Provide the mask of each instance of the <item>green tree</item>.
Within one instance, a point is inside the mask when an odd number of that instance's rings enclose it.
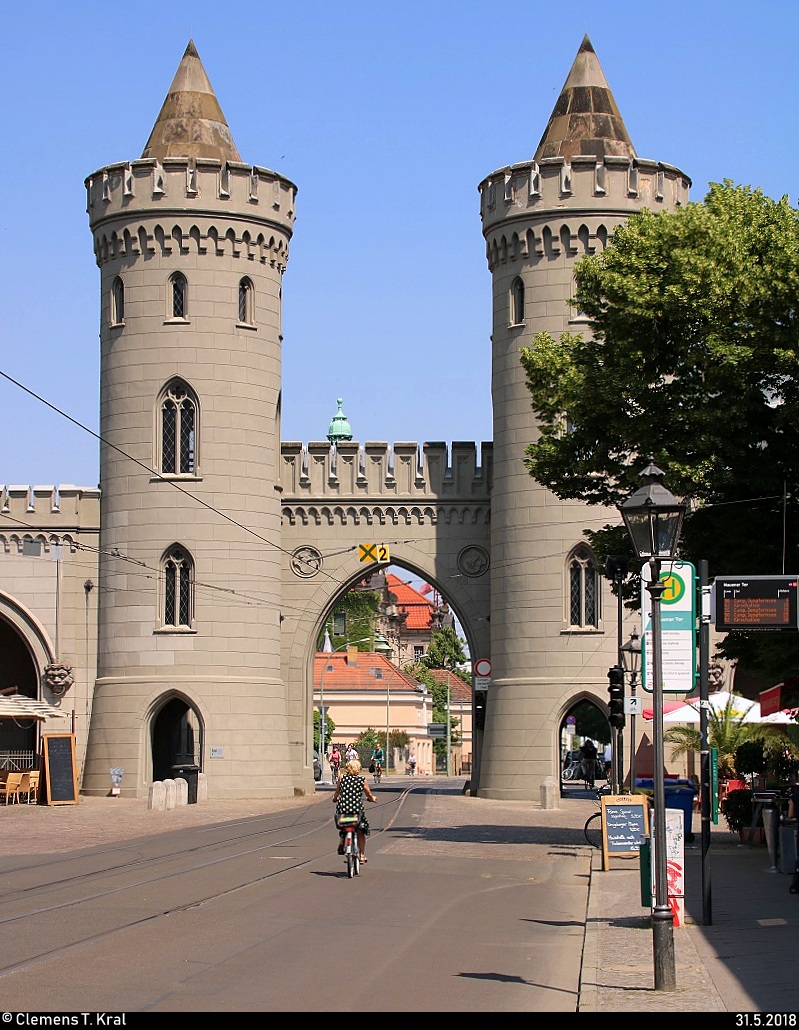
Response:
[[[321,713],[317,710],[313,711],[313,746],[318,752],[320,749]],[[335,722],[330,718],[329,711],[326,720],[327,725],[325,737],[325,742],[328,746],[335,728]]]
[[[374,632],[375,616],[380,603],[380,594],[372,591],[349,590],[338,598],[326,622],[326,626],[334,649],[344,649],[349,641],[361,651],[374,650]],[[345,631],[342,635],[334,633],[334,616],[343,614]],[[317,650],[321,650],[324,640],[324,629],[317,642]]]
[[[703,203],[691,203],[672,213],[641,211],[616,230],[610,247],[577,263],[575,304],[588,319],[592,337],[538,335],[520,355],[541,436],[528,446],[526,462],[530,475],[561,498],[616,506],[640,485],[639,473],[650,458],[664,471],[669,489],[694,501],[683,534],[684,557],[708,561],[711,575],[772,574],[799,564],[799,421],[794,417],[799,390],[799,215],[786,198],[774,202],[758,190],[726,182],[712,185]],[[723,653],[776,676],[799,657],[798,634],[736,634],[726,638]],[[631,553],[624,529],[614,523],[598,534],[586,533],[599,557]],[[637,595],[637,583],[630,583],[628,597]]]
[[[590,738],[603,744],[607,744],[610,740],[610,728],[608,720],[601,710],[594,704],[587,700],[579,701],[569,713],[575,717],[575,732],[578,736]]]
[[[464,639],[458,637],[454,627],[448,626],[433,633],[428,650],[421,660],[421,664],[428,669],[447,669],[459,676],[464,682],[468,682],[468,678],[460,671],[467,662]]]
[[[710,747],[717,749],[719,777],[732,778],[736,770],[735,759],[736,752],[745,744],[756,741],[761,743],[764,748],[790,746],[778,726],[759,723],[746,723],[736,712],[735,703],[731,697],[724,709],[708,709],[708,736]],[[672,745],[671,757],[676,758],[689,752],[699,753],[701,749],[701,735],[698,727],[676,725],[668,728],[664,734],[664,742]]]

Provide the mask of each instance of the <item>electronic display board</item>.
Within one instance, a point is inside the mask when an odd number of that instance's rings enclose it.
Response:
[[[732,577],[717,577],[714,582],[715,598],[716,629],[723,632],[738,630],[754,631],[763,630],[794,630],[799,628],[799,606],[797,602],[799,576],[736,576]]]

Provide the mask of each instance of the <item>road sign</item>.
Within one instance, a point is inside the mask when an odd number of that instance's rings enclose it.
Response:
[[[567,726],[574,726],[576,723],[576,719],[574,716],[570,715],[571,716],[567,716],[566,722]]]
[[[625,714],[634,715],[642,715],[644,709],[643,698],[638,696],[634,697],[630,696],[626,696],[624,700],[624,710]]]
[[[474,671],[477,678],[489,678],[491,675],[491,671],[492,667],[489,658],[479,658],[474,665]]]
[[[733,577],[718,577],[714,580],[715,598],[715,619],[716,629],[721,632],[737,630],[757,631],[790,629],[795,631],[799,625],[799,604],[797,599],[799,580],[796,576],[737,576]]]
[[[661,622],[662,691],[673,693],[687,693],[694,689],[698,674],[696,651],[696,572],[692,563],[681,561],[663,561],[661,567],[660,579],[665,585],[660,604]],[[644,689],[651,693],[652,645],[651,596],[642,575],[642,619],[643,629],[642,668],[642,684]]]
[[[358,545],[358,560],[362,563],[381,563],[390,561],[390,551],[387,545],[375,543],[362,543]]]
[[[446,723],[431,723],[427,725],[428,736],[435,738],[446,738]]]

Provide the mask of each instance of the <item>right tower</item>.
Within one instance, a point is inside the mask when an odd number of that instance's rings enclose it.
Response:
[[[538,801],[542,779],[560,774],[559,730],[567,709],[581,698],[591,697],[607,708],[607,671],[617,657],[616,606],[608,596],[603,617],[602,578],[585,543],[582,530],[617,520],[617,512],[561,500],[531,478],[523,465],[526,447],[538,434],[519,354],[537,333],[587,332],[587,322],[568,303],[574,292],[574,265],[583,255],[604,250],[618,225],[641,208],[672,211],[688,202],[690,180],[675,166],[638,158],[588,36],[584,38],[533,159],[494,170],[479,186],[483,231],[493,288],[492,369],[493,430],[493,469],[491,541],[491,676],[478,788],[481,797]]]

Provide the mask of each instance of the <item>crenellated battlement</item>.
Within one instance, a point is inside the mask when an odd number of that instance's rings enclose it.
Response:
[[[470,502],[475,501],[489,502],[492,474],[492,443],[481,443],[480,465],[477,461],[477,445],[472,442],[453,442],[450,448],[443,442],[424,443],[402,442],[393,445],[383,442],[343,442],[334,447],[326,441],[308,443],[284,442],[281,446],[281,482],[284,503],[324,499],[349,500],[368,499],[370,506],[401,499],[427,503],[438,501]]]
[[[4,538],[17,537],[39,538],[36,534],[98,533],[100,524],[100,488],[77,487],[73,485],[45,486],[8,485],[0,487],[0,531],[4,531]]]
[[[248,257],[286,264],[295,216],[296,185],[277,173],[264,167],[206,159],[164,158],[163,162],[147,159],[108,165],[86,178],[88,218],[95,237],[95,251],[98,264],[117,256],[144,253],[171,253],[172,248]],[[241,229],[242,222],[252,221],[253,230]],[[263,226],[270,226],[274,231],[262,232]]]
[[[675,166],[647,160],[607,156],[602,160],[590,156],[571,159],[553,158],[519,163],[496,170],[479,184],[481,213],[489,266],[516,258],[555,256],[571,245],[576,253],[584,253],[605,245],[616,223],[642,208],[670,210],[688,203],[691,180]],[[529,227],[530,220],[548,223],[539,231]]]

